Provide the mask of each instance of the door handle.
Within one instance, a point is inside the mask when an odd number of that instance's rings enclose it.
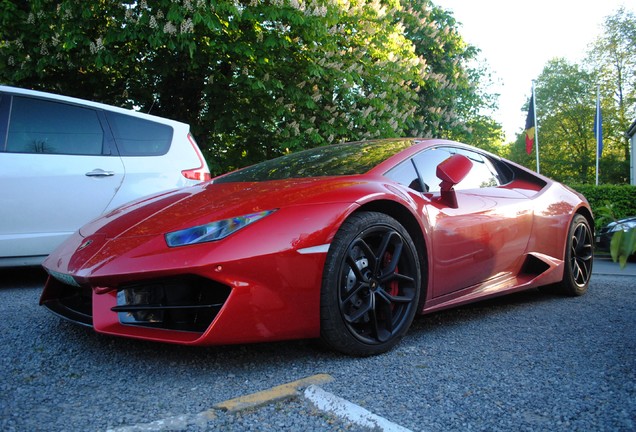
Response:
[[[89,177],[108,177],[116,175],[114,171],[107,171],[100,169],[93,169],[95,170],[86,173],[85,175]]]

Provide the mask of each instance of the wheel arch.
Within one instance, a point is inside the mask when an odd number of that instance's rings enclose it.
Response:
[[[592,231],[592,235],[594,236],[595,232],[595,223],[591,210],[584,206],[581,206],[575,213],[575,214],[579,214],[585,217],[589,224]],[[574,215],[571,217],[574,218]]]
[[[422,311],[426,298],[429,280],[428,263],[428,245],[424,236],[422,228],[416,217],[410,210],[400,203],[390,200],[376,200],[364,204],[357,209],[354,213],[372,211],[385,214],[395,219],[407,230],[417,249],[417,252],[420,257],[420,268],[421,272],[420,291],[420,302],[418,306],[418,311]]]

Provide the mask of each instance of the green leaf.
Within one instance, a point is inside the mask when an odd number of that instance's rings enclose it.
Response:
[[[621,268],[623,268],[626,262],[630,255],[636,253],[636,229],[634,227],[628,231],[624,233],[620,251],[621,257]]]
[[[610,244],[610,252],[613,262],[617,262],[619,258],[619,253],[620,247],[624,233],[622,230],[614,233],[611,239]]]
[[[630,255],[636,252],[636,229],[633,228],[627,231],[616,231],[612,237],[610,244],[610,252],[614,262],[619,262],[621,269],[625,267],[627,261]]]

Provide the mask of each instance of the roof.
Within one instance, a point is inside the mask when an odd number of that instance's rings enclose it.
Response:
[[[68,103],[86,107],[90,107],[124,114],[153,121],[157,121],[166,124],[170,124],[174,127],[181,125],[190,126],[182,122],[129,109],[83,99],[46,92],[21,88],[8,86],[0,84],[0,92],[4,92],[21,96],[43,98],[48,100]]]

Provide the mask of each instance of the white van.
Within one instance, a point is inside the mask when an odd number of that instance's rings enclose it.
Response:
[[[157,192],[191,185],[210,179],[210,171],[186,124],[129,110],[73,98],[0,85],[0,267],[36,265],[66,238],[88,221],[129,201]]]

